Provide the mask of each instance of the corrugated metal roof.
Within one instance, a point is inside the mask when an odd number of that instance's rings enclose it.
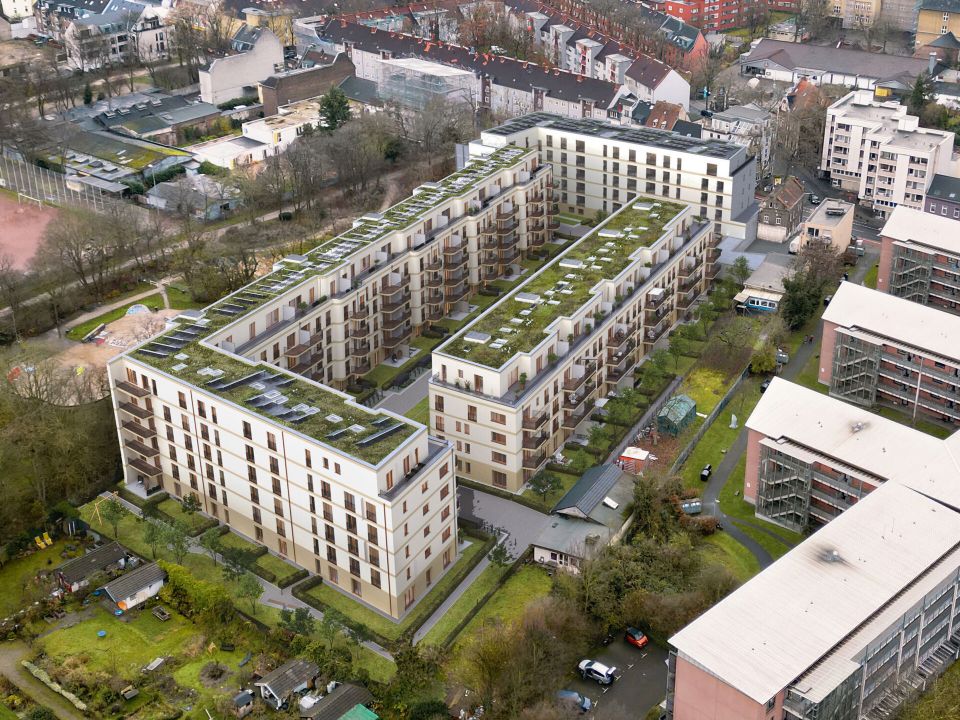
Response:
[[[602,464],[588,469],[567,493],[560,500],[553,509],[553,513],[576,507],[585,515],[589,515],[594,509],[612,490],[622,475],[620,468],[610,464]]]

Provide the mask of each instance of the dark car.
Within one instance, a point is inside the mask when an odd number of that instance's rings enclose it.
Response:
[[[712,464],[707,464],[702,468],[700,475],[700,480],[706,482],[711,477],[712,473]]]
[[[760,392],[763,393],[767,390],[771,383],[771,380],[768,378],[761,383],[760,388]]]
[[[627,627],[625,634],[625,638],[626,642],[639,648],[643,648],[648,644],[649,640],[647,636],[643,632],[636,628],[632,627]]]
[[[593,703],[591,699],[574,690],[565,689],[557,692],[556,696],[558,703],[565,705],[574,706],[578,708],[581,713],[589,712],[593,708]]]
[[[593,680],[604,686],[610,685],[616,680],[615,667],[609,667],[593,660],[585,659],[579,663],[578,668],[581,674],[584,679]]]
[[[810,194],[809,199],[810,204],[815,205],[819,205],[821,202],[821,197],[815,194]]]
[[[834,295],[830,294],[824,297],[823,302],[824,306],[828,306],[831,301]]]

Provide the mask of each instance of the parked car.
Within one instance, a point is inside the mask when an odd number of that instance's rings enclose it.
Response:
[[[824,297],[824,298],[823,302],[824,306],[828,306],[834,296],[831,294],[829,294]]]
[[[814,205],[818,205],[822,202],[821,197],[815,194],[810,194],[809,199],[810,204]]]
[[[789,361],[789,355],[784,351],[778,348],[776,352],[775,359],[778,364],[787,364]]]
[[[761,383],[760,388],[760,392],[763,393],[768,389],[771,383],[771,379],[768,378]]]
[[[578,668],[583,678],[595,681],[604,686],[610,685],[616,680],[615,667],[609,667],[596,661],[588,659],[584,659],[579,663]]]
[[[565,689],[557,692],[556,697],[557,701],[564,705],[576,706],[582,714],[588,712],[593,708],[593,701],[575,690]]]
[[[700,479],[705,482],[709,479],[712,474],[712,464],[707,464],[702,468],[700,475]]]
[[[632,627],[627,627],[625,634],[625,638],[626,642],[639,648],[643,648],[648,644],[649,640],[647,636],[643,632],[636,628]]]

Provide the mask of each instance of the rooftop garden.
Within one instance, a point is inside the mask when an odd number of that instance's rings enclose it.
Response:
[[[384,236],[408,226],[439,202],[474,189],[480,181],[505,168],[515,165],[534,151],[509,146],[425,188],[379,216],[369,216],[348,231],[308,252],[305,262],[285,261],[276,270],[206,308],[194,324],[187,321],[140,346],[131,354],[137,359],[232,402],[371,464],[378,463],[416,431],[416,426],[408,424],[375,442],[367,442],[368,438],[395,425],[386,415],[348,404],[346,396],[265,364],[253,364],[201,342],[219,330],[300,285],[310,277],[339,265],[359,249]],[[269,386],[271,382],[289,383],[282,387],[286,407],[308,406],[317,410],[307,417],[292,421],[262,412],[249,402],[276,388]],[[266,388],[246,382],[227,388],[219,388],[257,373],[267,373]]]
[[[592,289],[602,280],[614,278],[626,268],[625,260],[639,249],[652,246],[662,237],[665,228],[687,205],[650,200],[641,197],[611,217],[561,254],[540,272],[522,284],[475,322],[456,335],[441,348],[441,352],[492,368],[498,368],[518,353],[529,352],[543,340],[546,329],[559,317],[570,317],[592,297]],[[486,342],[474,342],[466,338],[470,332],[490,336]]]

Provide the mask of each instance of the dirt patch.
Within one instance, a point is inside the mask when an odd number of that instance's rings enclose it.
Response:
[[[3,231],[0,235],[0,252],[9,255],[18,269],[25,269],[35,254],[42,241],[44,232],[49,222],[57,216],[59,210],[46,206],[40,207],[34,202],[25,200],[22,204],[6,193],[1,193],[0,198],[0,227]]]
[[[234,672],[225,665],[218,662],[210,662],[203,667],[199,673],[199,680],[206,688],[222,688],[227,680]]]
[[[96,339],[90,342],[74,344],[56,357],[63,366],[73,369],[80,367],[87,369],[103,369],[110,359],[159,333],[165,329],[167,319],[176,316],[179,311],[166,309],[155,312],[148,312],[125,316],[108,324]]]

